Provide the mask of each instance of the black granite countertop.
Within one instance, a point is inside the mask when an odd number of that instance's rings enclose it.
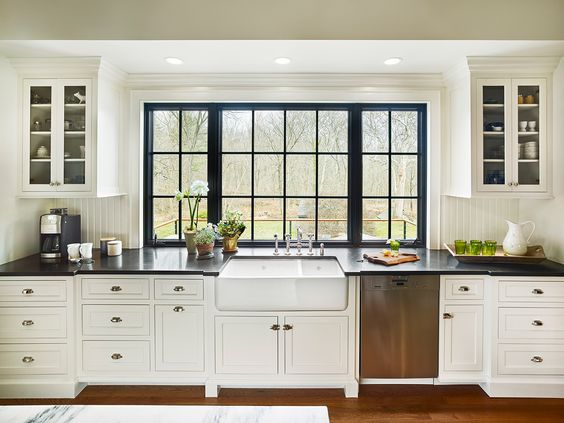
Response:
[[[120,257],[101,257],[98,250],[94,250],[94,264],[75,265],[68,263],[57,263],[51,264],[41,263],[38,254],[0,265],[0,276],[71,276],[75,274],[111,274],[118,273],[129,274],[158,273],[181,274],[218,275],[223,265],[232,257],[259,257],[272,258],[272,248],[241,248],[237,254],[222,255],[220,247],[215,249],[215,257],[208,260],[197,260],[195,255],[188,255],[185,247],[164,247],[154,248],[149,247],[141,249],[126,249]],[[346,275],[425,274],[486,274],[494,276],[564,276],[564,265],[547,260],[539,264],[524,264],[520,265],[466,264],[460,263],[445,250],[416,249],[421,261],[387,267],[363,261],[361,256],[366,252],[375,252],[375,248],[326,248],[325,257],[336,257]]]

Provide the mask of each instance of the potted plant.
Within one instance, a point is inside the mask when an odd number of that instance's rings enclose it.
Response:
[[[197,231],[194,240],[197,250],[199,256],[209,255],[212,254],[214,245],[216,238],[216,231],[212,224],[208,224],[207,226]]]
[[[242,220],[242,214],[240,211],[236,210],[231,211],[227,210],[223,219],[218,223],[217,227],[219,235],[223,238],[223,253],[235,252],[238,250],[237,245],[237,241],[246,228],[245,224]]]
[[[207,194],[209,190],[207,182],[200,180],[196,180],[191,185],[189,190],[184,192],[178,191],[176,192],[175,199],[180,202],[184,199],[188,199],[188,207],[190,218],[190,224],[184,227],[183,231],[187,248],[189,254],[196,254],[196,245],[194,239],[196,234],[198,222],[199,205],[201,201],[201,197]]]

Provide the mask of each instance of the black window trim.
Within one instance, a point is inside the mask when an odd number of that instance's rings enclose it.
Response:
[[[427,236],[427,174],[428,170],[427,155],[427,103],[416,102],[412,103],[265,103],[235,102],[231,103],[187,102],[146,102],[144,106],[143,197],[143,238],[145,246],[154,245],[152,236],[153,221],[152,198],[171,198],[165,195],[153,195],[153,165],[152,154],[168,154],[164,152],[152,152],[152,112],[161,110],[208,110],[208,181],[210,189],[207,200],[208,204],[208,221],[217,222],[220,218],[222,193],[221,188],[222,153],[221,148],[221,115],[223,110],[252,110],[254,115],[254,110],[311,110],[317,112],[321,110],[348,111],[349,121],[348,129],[349,133],[348,158],[348,196],[318,196],[318,177],[316,171],[316,196],[287,196],[284,188],[283,196],[266,196],[254,195],[254,188],[249,196],[225,196],[225,198],[310,198],[321,199],[325,198],[348,199],[348,240],[320,240],[328,246],[383,246],[387,240],[362,240],[362,199],[386,199],[391,203],[391,188],[388,196],[364,196],[362,192],[362,162],[364,155],[413,155],[418,157],[417,166],[417,196],[393,196],[393,198],[417,199],[417,236],[415,240],[402,241],[402,245],[425,248]],[[387,152],[362,152],[362,115],[363,111],[418,111],[418,128],[417,153]],[[240,246],[273,246],[273,241],[263,240],[240,240]],[[158,245],[175,246],[185,245],[183,239],[161,241]],[[318,151],[318,144],[316,141],[316,151],[306,153],[316,155],[316,162],[320,155],[335,153]],[[284,174],[287,155],[303,154],[307,152],[287,152],[284,143]],[[249,152],[226,152],[226,154],[252,154]],[[318,137],[318,122],[316,118],[316,140]],[[389,140],[391,141],[391,128],[389,128]],[[318,217],[315,222],[317,234]],[[286,221],[285,206],[283,220]],[[182,219],[180,204],[179,215]],[[287,126],[284,120],[284,132]],[[391,177],[387,181],[391,186]],[[180,126],[182,117],[180,112]]]

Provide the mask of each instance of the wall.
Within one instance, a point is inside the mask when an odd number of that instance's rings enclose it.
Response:
[[[554,80],[553,93],[554,99],[553,120],[554,124],[553,139],[553,146],[554,167],[553,171],[554,191],[554,199],[548,200],[521,200],[519,206],[519,213],[520,221],[532,220],[538,225],[531,241],[543,245],[545,252],[549,258],[564,263],[564,118],[564,59],[562,59],[554,74]]]
[[[0,167],[1,171],[0,196],[0,264],[38,252],[39,248],[39,216],[48,211],[52,204],[51,200],[40,200],[20,199],[16,198],[18,151],[19,142],[18,137],[17,80],[16,74],[5,58],[0,57]]]

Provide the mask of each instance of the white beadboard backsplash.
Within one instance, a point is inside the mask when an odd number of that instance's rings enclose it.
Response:
[[[495,240],[500,244],[503,240],[507,231],[506,219],[514,221],[519,221],[519,199],[498,199],[494,198],[472,199],[442,196],[441,231],[441,237],[442,243],[451,243],[456,239],[462,239],[466,240],[475,239],[484,240],[488,239]]]
[[[127,196],[115,196],[117,197],[77,199],[57,199],[55,202],[55,207],[67,207],[69,210],[69,214],[81,214],[81,237],[83,242],[93,242],[95,248],[98,248],[100,237],[114,236],[118,239],[122,240],[124,248],[128,248],[129,238],[128,234],[129,228],[129,208]]]

